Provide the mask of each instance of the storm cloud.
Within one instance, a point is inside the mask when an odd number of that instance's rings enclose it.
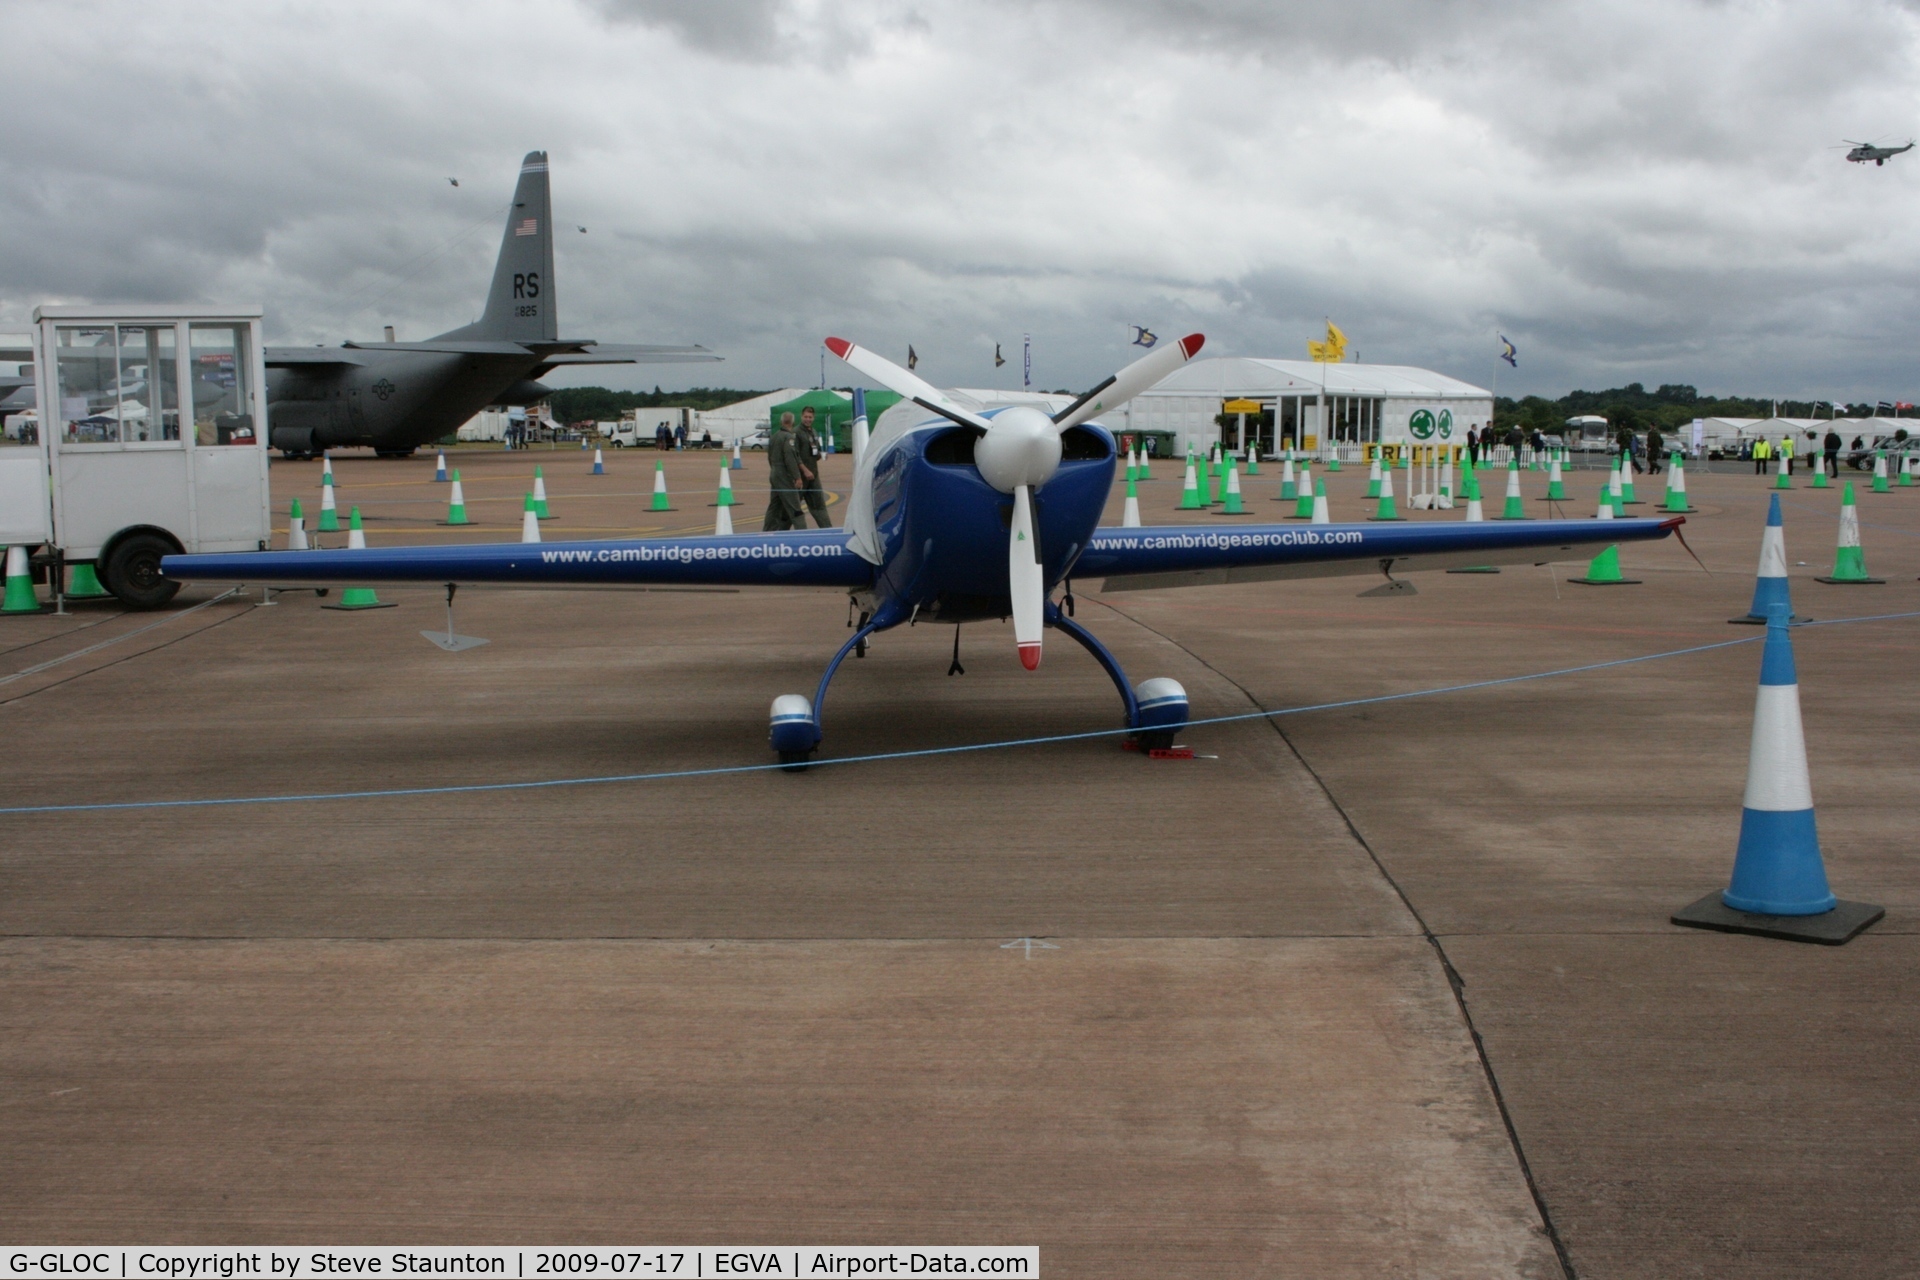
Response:
[[[1843,163],[1842,138],[1905,141],[1913,131],[1920,16],[1903,3],[1509,3],[1505,0],[1381,0],[1333,6],[1242,0],[924,0],[587,0],[577,5],[384,3],[282,6],[26,4],[9,8],[10,126],[0,138],[0,329],[17,330],[43,301],[259,301],[275,341],[332,342],[392,325],[416,338],[468,321],[478,310],[521,154],[551,152],[562,331],[612,341],[703,341],[729,363],[641,368],[627,384],[770,386],[812,383],[829,332],[899,355],[911,341],[936,382],[1017,386],[1018,358],[996,373],[991,354],[1032,333],[1039,384],[1081,388],[1126,359],[1130,324],[1208,333],[1210,353],[1296,356],[1331,316],[1366,360],[1425,365],[1485,384],[1503,331],[1522,351],[1501,392],[1685,380],[1708,390],[1848,399],[1914,398],[1920,150],[1880,168]]]

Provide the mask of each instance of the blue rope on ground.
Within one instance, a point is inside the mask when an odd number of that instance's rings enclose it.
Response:
[[[646,782],[769,772],[788,768],[779,762],[630,774],[525,781],[264,796],[0,807],[0,816],[295,803],[519,791],[567,787]],[[1183,728],[1258,720],[1451,694],[1585,673],[1757,643],[1765,639],[1764,633],[1703,645],[1559,669],[1362,698],[1190,720]],[[1134,731],[1123,728],[814,760],[809,767],[842,766],[1044,745],[1125,736]],[[1920,612],[1840,618],[1795,626],[1823,626],[1920,617]]]

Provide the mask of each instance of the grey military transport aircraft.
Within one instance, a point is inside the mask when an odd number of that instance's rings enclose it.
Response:
[[[406,457],[423,444],[447,435],[488,405],[531,405],[551,393],[538,379],[554,369],[573,365],[669,363],[720,359],[702,346],[612,345],[559,337],[547,154],[535,151],[524,158],[483,315],[473,323],[420,342],[346,342],[338,347],[268,347],[265,351],[271,444],[291,457],[311,457],[330,447],[371,446],[382,457]]]

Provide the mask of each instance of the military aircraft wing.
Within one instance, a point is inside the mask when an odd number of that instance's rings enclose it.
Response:
[[[1097,529],[1070,574],[1079,579],[1105,578],[1104,590],[1115,591],[1508,564],[1533,564],[1568,558],[1564,553],[1589,555],[1610,544],[1664,538],[1685,521],[1680,516],[1665,519],[1375,523],[1315,525],[1189,525]]]
[[[368,342],[348,341],[344,346],[355,350],[528,357],[534,354],[528,347],[514,341],[481,339],[443,339],[420,342]]]
[[[855,587],[870,585],[875,567],[846,549],[844,529],[736,535],[561,542],[415,546],[336,550],[165,556],[160,567],[166,576],[184,582],[242,583],[269,586],[444,584],[514,588],[611,588],[657,586],[780,586]]]
[[[361,366],[369,363],[346,348],[339,347],[269,347],[264,348],[264,362],[267,367],[284,367]]]
[[[629,344],[595,344],[584,350],[545,355],[541,363],[548,365],[578,365],[708,362],[724,359],[702,346],[672,346]]]

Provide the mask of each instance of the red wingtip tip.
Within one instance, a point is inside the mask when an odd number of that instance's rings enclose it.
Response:
[[[1042,653],[1042,646],[1039,642],[1022,643],[1017,646],[1020,659],[1025,669],[1032,671],[1037,669],[1040,664]]]
[[[1204,334],[1194,333],[1180,340],[1180,345],[1185,357],[1189,359],[1203,347],[1205,340]]]
[[[844,359],[852,348],[852,344],[845,340],[837,337],[828,337],[824,340],[827,347],[836,357]]]

